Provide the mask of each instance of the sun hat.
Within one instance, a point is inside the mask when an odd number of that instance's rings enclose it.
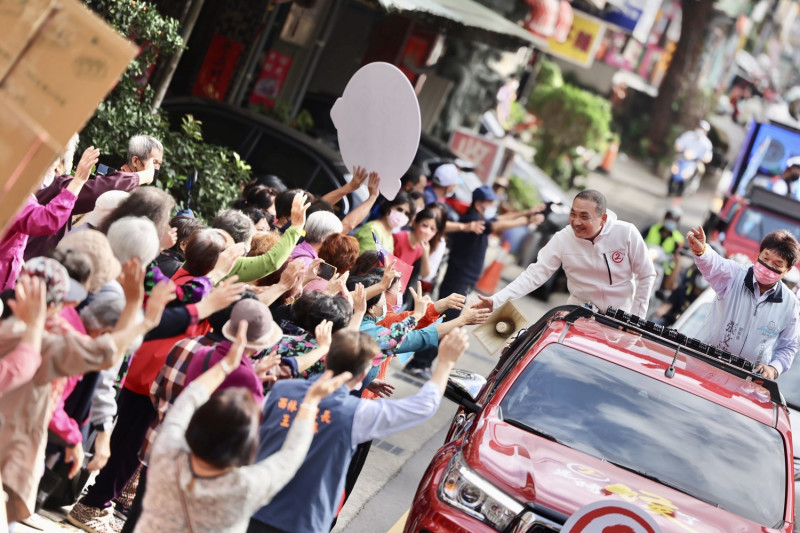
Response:
[[[105,235],[95,230],[84,230],[84,231],[68,233],[59,243],[56,248],[64,251],[71,249],[86,253],[90,258],[92,265],[92,273],[87,284],[87,289],[90,293],[94,293],[104,285],[118,277],[121,272],[121,265],[114,255],[109,242]]]
[[[229,341],[235,341],[238,328],[241,321],[246,321],[248,325],[247,330],[247,341],[246,348],[261,350],[272,347],[284,334],[274,321],[268,306],[255,299],[244,299],[236,303],[231,312],[231,317],[223,326],[222,333]]]

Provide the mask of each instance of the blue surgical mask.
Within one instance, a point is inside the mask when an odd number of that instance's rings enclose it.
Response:
[[[666,230],[671,232],[676,230],[677,228],[677,222],[671,219],[666,219],[668,220],[665,220],[663,225]]]

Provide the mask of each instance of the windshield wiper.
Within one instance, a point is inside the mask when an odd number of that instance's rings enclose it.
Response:
[[[556,443],[564,445],[564,443],[555,437],[539,429],[533,427],[523,422],[516,420],[517,419],[504,418],[503,420],[513,426],[536,435]]]
[[[713,501],[699,496],[673,483],[665,481],[654,475],[607,459],[603,459],[603,461],[640,476],[666,486],[684,494],[691,496],[691,497],[702,501],[717,508],[724,508],[718,503]]]

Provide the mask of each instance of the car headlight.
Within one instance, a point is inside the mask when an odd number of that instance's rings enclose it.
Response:
[[[439,496],[442,501],[457,508],[499,531],[505,530],[515,517],[524,510],[524,506],[477,474],[464,463],[462,456],[459,452],[453,457],[448,466],[439,488]]]

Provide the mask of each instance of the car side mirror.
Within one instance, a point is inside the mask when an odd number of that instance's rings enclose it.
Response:
[[[450,374],[444,396],[465,408],[468,412],[477,413],[483,407],[475,401],[486,383],[486,379],[478,373],[460,369],[456,369]]]

